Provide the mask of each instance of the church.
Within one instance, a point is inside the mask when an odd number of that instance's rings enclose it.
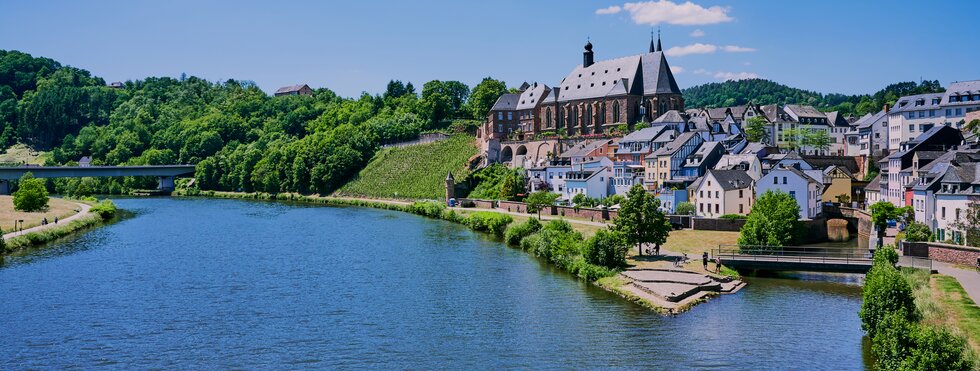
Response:
[[[684,100],[664,55],[659,35],[656,40],[652,39],[647,53],[612,59],[596,61],[592,43],[588,42],[585,46],[582,64],[576,67],[554,88],[536,83],[527,87],[520,93],[501,98],[514,103],[495,105],[489,114],[488,123],[484,128],[488,138],[505,138],[515,132],[524,139],[538,133],[574,135],[584,135],[608,133],[614,127],[625,123],[630,127],[639,122],[650,122],[670,110],[684,111]],[[505,117],[518,117],[512,122],[496,122]]]

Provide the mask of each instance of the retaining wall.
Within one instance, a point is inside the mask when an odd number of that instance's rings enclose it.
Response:
[[[980,248],[932,242],[903,242],[903,255],[928,258],[936,261],[971,266],[976,266],[978,257],[980,259]]]

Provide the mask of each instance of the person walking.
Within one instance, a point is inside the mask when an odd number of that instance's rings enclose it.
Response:
[[[54,224],[57,224],[58,222],[58,217],[55,217],[54,220]]]
[[[715,256],[715,263],[716,267],[715,272],[716,274],[720,273],[721,261],[719,256]]]
[[[705,271],[708,271],[707,265],[708,267],[708,262],[709,256],[707,252],[703,252],[702,260],[703,262],[703,267]]]

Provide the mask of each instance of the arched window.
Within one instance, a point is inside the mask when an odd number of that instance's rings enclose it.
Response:
[[[573,106],[572,111],[572,116],[569,122],[570,126],[574,127],[578,125],[578,119],[579,111],[577,106]]]
[[[606,113],[606,105],[607,104],[604,103],[600,104],[600,110],[599,114],[598,123],[600,125],[605,125]]]
[[[614,101],[613,106],[613,113],[612,117],[613,123],[619,123],[621,122],[620,115],[620,106],[618,101]]]
[[[584,125],[589,126],[592,124],[592,108],[591,104],[586,106],[586,111],[584,119]]]
[[[552,125],[552,113],[550,108],[547,108],[546,111],[545,119],[546,123],[546,127],[551,127]]]

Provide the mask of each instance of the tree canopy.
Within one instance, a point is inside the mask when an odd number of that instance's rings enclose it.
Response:
[[[32,173],[28,172],[22,176],[18,182],[18,189],[12,195],[15,210],[30,212],[41,211],[47,208],[49,199],[48,192],[44,179],[34,178]]]
[[[621,233],[626,242],[637,247],[639,251],[637,255],[642,255],[642,244],[647,243],[659,245],[665,243],[672,227],[668,219],[659,209],[660,201],[644,189],[642,185],[636,184],[628,192],[625,200],[620,203],[620,208],[612,229],[617,232]]]
[[[791,246],[799,243],[802,225],[800,221],[800,208],[795,199],[787,193],[769,190],[759,197],[753,205],[746,222],[741,229],[738,244],[752,249],[781,246]]]

